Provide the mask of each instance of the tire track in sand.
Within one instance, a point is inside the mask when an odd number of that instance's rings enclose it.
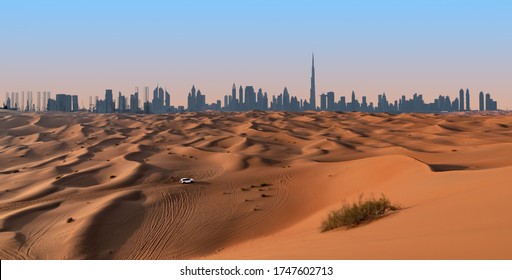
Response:
[[[204,207],[205,199],[209,198],[208,188],[200,183],[196,186],[157,186],[146,192],[147,200],[146,211],[143,224],[141,226],[127,242],[136,246],[121,249],[122,258],[131,259],[176,259],[182,257],[183,246],[187,246],[187,232],[191,231],[190,226],[198,223],[191,221],[201,216],[197,215]]]

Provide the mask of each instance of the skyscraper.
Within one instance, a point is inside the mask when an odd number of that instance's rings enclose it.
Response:
[[[166,89],[165,92],[165,110],[163,111],[168,111],[170,108],[171,107],[170,102],[170,94]]]
[[[238,109],[237,106],[236,91],[236,87],[234,82],[232,88],[232,93],[230,106],[232,111],[236,111]]]
[[[37,93],[37,111],[41,111],[41,93],[39,90]]]
[[[148,102],[149,102],[149,87],[147,86],[145,86],[144,97],[144,104]]]
[[[197,111],[197,105],[196,92],[195,85],[193,85],[191,91],[189,92],[187,106],[188,104],[188,111],[195,112],[193,111]]]
[[[244,91],[245,93],[245,110],[251,110],[256,109],[256,93],[253,86],[246,86]]]
[[[200,92],[202,91],[198,89],[197,92],[195,106],[196,104],[196,111],[200,111],[204,110],[206,103],[206,97]]]
[[[311,79],[310,98],[310,104],[311,110],[316,110],[316,101],[315,82],[315,77],[314,58],[314,54],[312,54],[312,70]]]
[[[323,93],[320,96],[320,110],[324,111],[327,110],[327,95]]]
[[[78,101],[78,96],[76,95],[72,95],[72,106],[71,111],[77,111],[79,110]]]
[[[286,86],[283,91],[283,110],[288,111],[290,106],[290,96],[288,92],[287,87]]]
[[[330,91],[326,93],[327,97],[327,110],[331,111],[335,111],[335,96],[334,92]]]
[[[63,94],[57,94],[56,97],[56,106],[55,110],[58,111],[67,112],[71,112],[72,110],[72,100],[71,95]]]
[[[159,114],[163,112],[165,99],[164,95],[164,91],[162,87],[160,87],[157,85],[153,92],[153,96],[152,103],[151,102],[152,107],[151,109],[152,113],[156,113]]]
[[[158,102],[159,100],[158,109],[158,113],[162,113],[164,107],[165,101],[165,94],[163,88],[159,87],[158,88]]]
[[[361,109],[362,112],[366,112],[368,109],[367,99],[366,96],[362,96]]]
[[[469,89],[466,89],[466,108],[464,108],[468,111],[472,110],[471,109],[470,104],[470,96]]]
[[[117,98],[118,107],[117,112],[120,113],[124,112],[126,109],[126,100],[124,96],[123,97],[121,92],[118,92],[118,100]]]
[[[113,100],[113,98],[112,89],[106,89],[105,96],[105,112],[108,113],[114,113],[115,109],[115,104]]]
[[[134,94],[130,95],[130,112],[135,113],[137,113],[139,109],[139,100],[138,91],[138,87],[136,87],[135,90]]]
[[[479,109],[480,111],[484,111],[485,109],[484,93],[481,91],[479,94]]]
[[[239,105],[239,110],[242,111],[244,110],[244,106],[243,91],[242,85],[240,85],[239,90],[239,97],[238,101]]]
[[[464,90],[462,89],[460,89],[459,94],[459,104],[460,106],[459,111],[464,111]]]
[[[42,106],[42,111],[46,111],[47,109],[47,95],[46,91],[43,91]]]
[[[25,93],[23,90],[21,93],[21,103],[19,105],[20,110],[23,111],[24,111],[25,101]]]
[[[263,110],[263,93],[261,88],[260,87],[257,93],[257,99],[255,107],[255,109],[259,110]]]
[[[497,102],[491,98],[491,96],[488,92],[485,97],[485,102],[486,110],[489,111],[493,110],[497,110]]]

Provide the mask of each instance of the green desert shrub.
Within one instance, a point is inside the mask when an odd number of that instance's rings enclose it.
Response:
[[[351,204],[347,203],[344,203],[341,208],[333,211],[328,215],[327,219],[322,222],[321,227],[321,232],[325,232],[334,229],[342,227],[350,228],[355,227],[363,223],[366,223],[385,214],[389,211],[395,211],[400,209],[399,206],[391,203],[388,198],[383,195],[377,199],[372,197],[363,201],[363,196],[361,195],[358,201]]]

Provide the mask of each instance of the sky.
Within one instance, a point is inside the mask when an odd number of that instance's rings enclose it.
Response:
[[[140,94],[147,85],[151,91],[159,84],[171,93],[171,105],[186,105],[186,97],[193,84],[204,93],[209,104],[229,93],[233,84],[261,88],[270,95],[280,94],[286,85],[291,94],[305,99],[309,97],[311,69],[311,53],[315,53],[316,85],[317,94],[333,90],[337,96],[349,96],[353,89],[358,98],[363,95],[376,104],[378,94],[385,92],[389,99],[396,99],[403,95],[423,94],[425,100],[430,102],[440,94],[456,97],[460,88],[469,88],[472,100],[471,107],[477,109],[479,91],[490,92],[501,109],[512,109],[512,1],[436,1],[364,1],[264,1],[98,1],[94,0],[60,1],[19,1],[0,1],[0,102],[4,102],[5,92],[38,91],[51,91],[53,96],[57,93],[77,94],[84,105],[88,106],[89,96],[103,97],[106,88],[130,96],[138,86]]]

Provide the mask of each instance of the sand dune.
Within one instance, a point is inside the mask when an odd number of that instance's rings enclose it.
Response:
[[[0,110],[0,259],[512,259],[512,253],[512,116],[506,113],[406,114],[401,115],[321,112],[301,113],[270,112],[222,113],[211,112],[170,115],[101,115],[85,113],[24,113]],[[382,194],[403,206],[402,210],[357,228],[319,233],[320,222],[344,201],[354,201],[362,194],[369,196]],[[180,177],[194,177],[196,184],[182,185],[178,183]]]

